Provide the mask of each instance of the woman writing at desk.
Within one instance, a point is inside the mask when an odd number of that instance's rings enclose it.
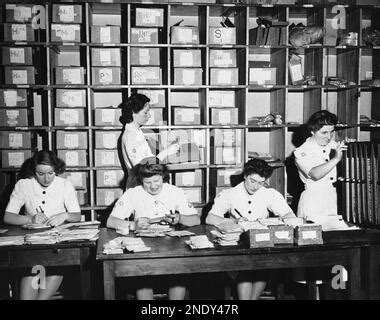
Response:
[[[131,223],[125,220],[134,213],[134,217],[136,229],[145,229],[149,227],[149,221],[154,221],[163,220],[170,224],[182,224],[186,226],[200,225],[200,220],[195,209],[189,203],[183,191],[175,186],[168,184],[168,171],[166,166],[162,164],[139,164],[136,171],[138,179],[141,185],[127,190],[119,199],[116,203],[107,221],[107,227],[117,229],[128,229]],[[176,277],[172,276],[167,278],[169,290],[169,299],[173,300],[184,299],[186,289],[181,280]],[[142,300],[149,300],[153,299],[153,286],[150,279],[144,280],[142,278],[136,292],[137,299]]]
[[[60,159],[51,151],[39,151],[33,157],[31,163],[31,170],[32,176],[26,179],[20,179],[16,184],[11,196],[5,212],[4,223],[15,225],[22,225],[34,223],[49,225],[55,227],[66,222],[79,222],[81,216],[79,203],[76,196],[75,189],[69,181],[56,175],[64,173],[65,167],[65,163]],[[43,300],[50,299],[59,287],[64,276],[57,274],[51,274],[46,277],[46,289],[39,288],[35,289],[32,285],[33,276],[29,274],[22,277],[20,291],[20,299],[25,300]],[[25,209],[25,215],[18,214],[23,206]]]
[[[145,158],[152,157],[154,156],[145,138],[141,127],[146,124],[150,117],[150,107],[149,105],[150,99],[144,95],[135,93],[130,96],[126,102],[119,105],[122,109],[122,116],[120,120],[124,126],[124,131],[121,140],[121,147],[123,159],[128,172],[128,176],[126,185],[126,189],[134,187],[137,185],[137,180],[132,170],[139,162]],[[177,143],[160,152],[156,157],[162,161],[171,154],[175,154],[179,149],[179,144]]]

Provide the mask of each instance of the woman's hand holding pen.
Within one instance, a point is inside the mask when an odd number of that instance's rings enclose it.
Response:
[[[41,207],[35,209],[37,213],[32,217],[31,223],[36,224],[45,224],[48,220],[48,219],[44,213],[44,212]]]
[[[248,221],[249,220],[245,217],[235,208],[234,210],[239,216],[238,220],[237,218],[237,223],[244,222],[244,221]]]
[[[178,211],[177,210],[173,212],[174,211],[170,210],[170,214],[167,214],[164,218],[165,221],[172,225],[174,225],[178,224],[180,219],[180,215]]]

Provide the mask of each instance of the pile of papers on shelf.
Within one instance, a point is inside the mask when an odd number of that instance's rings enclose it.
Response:
[[[4,246],[19,245],[23,245],[24,243],[24,236],[2,236],[4,237],[0,237],[0,246]]]
[[[125,249],[131,252],[144,252],[152,250],[151,249],[151,248],[146,246],[144,242],[141,238],[127,237],[118,237],[114,239],[105,244],[103,248],[103,254],[120,254],[124,253],[124,249]]]
[[[162,237],[166,236],[166,233],[172,231],[172,228],[168,225],[154,224],[150,224],[149,228],[145,229],[140,229],[135,231],[135,235],[141,237]]]
[[[275,162],[276,160],[271,154],[263,152],[259,152],[249,151],[248,153],[248,157],[251,158],[256,158],[264,160],[270,162]]]
[[[208,237],[205,235],[199,235],[197,236],[191,236],[189,240],[185,241],[186,244],[190,246],[190,248],[194,250],[197,249],[214,248],[214,247],[213,243],[209,241]]]

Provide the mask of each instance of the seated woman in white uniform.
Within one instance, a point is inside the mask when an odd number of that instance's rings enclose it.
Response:
[[[150,99],[142,94],[133,93],[127,101],[120,104],[119,107],[122,108],[122,116],[120,120],[124,126],[124,132],[122,133],[121,144],[122,155],[124,163],[128,172],[128,176],[126,184],[126,189],[134,187],[137,185],[137,181],[132,169],[135,166],[142,160],[149,157],[154,157],[152,152],[141,128],[142,126],[146,124],[150,117],[150,107],[149,105]],[[179,145],[176,143],[171,145],[166,149],[160,152],[157,156],[161,161],[172,154],[175,154],[179,149]]]
[[[134,214],[134,223],[136,229],[144,229],[149,227],[149,220],[154,221],[163,220],[170,224],[174,225],[179,223],[186,226],[200,225],[200,220],[196,210],[191,205],[188,201],[183,191],[179,188],[167,183],[169,177],[167,167],[162,164],[158,164],[144,163],[139,165],[135,168],[138,180],[142,185],[126,190],[116,203],[107,221],[107,227],[117,229],[127,229],[132,225],[130,221],[125,220]],[[177,277],[172,276],[168,279],[169,295],[169,299],[173,300],[184,299],[186,288]],[[136,291],[136,297],[140,300],[149,300],[153,299],[153,284],[148,281],[142,280]],[[174,279],[179,280],[179,285]]]
[[[215,198],[213,206],[206,219],[207,224],[215,225],[227,219],[237,222],[241,219],[251,221],[263,218],[268,218],[270,212],[282,218],[294,218],[295,216],[291,209],[282,195],[276,189],[264,187],[273,170],[264,160],[258,159],[252,159],[245,164],[243,171],[244,181],[232,188],[223,191]],[[254,300],[258,299],[265,288],[267,275],[260,272],[251,273],[241,272],[237,278],[237,288],[238,298],[242,300]],[[226,213],[230,213],[230,218],[223,218]]]
[[[67,222],[79,222],[81,217],[80,207],[76,196],[76,192],[70,181],[57,176],[65,171],[66,164],[51,151],[39,151],[33,157],[31,163],[33,176],[26,179],[20,179],[16,184],[11,196],[5,212],[4,220],[5,224],[22,225],[33,223],[42,223],[55,227]],[[29,273],[22,277],[20,291],[20,299],[25,300],[39,300],[50,299],[59,287],[62,281],[63,276],[59,274],[49,274],[49,269],[47,269],[46,288],[35,288],[32,283],[34,276]],[[18,214],[23,206],[25,209],[25,215]]]
[[[311,221],[319,222],[319,217],[331,215],[337,215],[337,194],[334,185],[337,178],[336,166],[342,160],[342,152],[348,148],[343,141],[338,143],[334,139],[334,132],[337,122],[337,116],[326,110],[320,110],[312,115],[308,121],[307,126],[311,136],[298,148],[294,152],[296,164],[298,168],[300,177],[305,185],[305,189],[301,195],[298,206],[297,215]]]

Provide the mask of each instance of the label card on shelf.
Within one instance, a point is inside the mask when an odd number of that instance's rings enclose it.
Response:
[[[79,166],[79,156],[78,152],[74,151],[68,151],[66,154],[65,161],[68,166]]]
[[[102,110],[102,122],[111,123],[113,123],[115,118],[115,110],[111,109],[105,109],[107,110]]]
[[[111,51],[109,50],[100,50],[100,62],[102,66],[107,66],[111,65]]]
[[[10,63],[15,63],[24,64],[25,62],[25,52],[24,48],[10,48]]]
[[[82,106],[82,100],[83,102],[82,96],[83,92],[81,91],[71,90],[67,90],[62,93],[62,101],[65,105],[73,107],[80,106]]]
[[[195,74],[194,70],[183,70],[183,83],[186,85],[191,85],[195,83]]]
[[[267,233],[260,233],[255,235],[255,241],[258,242],[266,241],[270,241],[270,234],[269,232]]]
[[[182,175],[182,182],[184,186],[193,186],[195,183],[195,173],[193,172],[183,172]]]
[[[57,37],[61,38],[62,41],[75,41],[75,32],[78,30],[80,30],[80,26],[78,25],[52,25],[52,29],[55,30],[56,34]]]
[[[12,40],[17,41],[25,41],[27,40],[26,25],[24,24],[12,24],[11,30],[12,36]]]
[[[10,133],[9,136],[9,146],[12,148],[21,148],[23,145],[23,137],[21,133]]]
[[[227,124],[231,122],[231,118],[230,113],[229,111],[220,110],[219,113],[219,123],[222,124]]]
[[[272,79],[271,78],[271,69],[265,70],[265,68],[257,68],[256,67],[255,72],[250,72],[250,81],[255,81],[260,85],[264,85],[266,80]]]
[[[108,84],[112,83],[113,79],[112,73],[112,69],[104,68],[100,69],[99,70],[99,82],[103,84]]]
[[[15,6],[14,9],[14,20],[19,22],[23,22],[28,20],[31,18],[32,14],[32,8],[30,7],[19,6]]]
[[[5,91],[4,92],[4,96],[5,106],[10,107],[18,106],[17,105],[17,91],[15,90],[7,90]]]
[[[106,148],[112,149],[117,148],[117,138],[116,138],[114,133],[103,133],[103,146]]]
[[[103,43],[107,43],[111,42],[111,28],[109,27],[101,27],[100,30],[100,42]]]
[[[12,84],[26,84],[28,83],[27,70],[12,70]]]
[[[234,162],[235,160],[235,153],[233,148],[223,148],[222,151],[222,156],[223,162]]]
[[[151,32],[147,30],[138,30],[138,43],[150,43],[151,41]]]
[[[71,149],[78,148],[79,146],[79,138],[77,134],[72,134],[66,133],[64,139],[64,146]]]
[[[193,66],[193,54],[190,52],[181,52],[180,57],[180,65],[184,67],[189,67]]]
[[[104,151],[101,156],[101,164],[106,166],[109,165],[111,166],[115,164],[115,159],[114,152]]]
[[[191,43],[193,40],[193,33],[192,29],[187,29],[183,28],[182,30],[181,28],[181,34],[182,42]]]
[[[231,83],[232,79],[232,75],[230,70],[220,70],[218,73],[217,83],[220,84],[227,83]]]
[[[182,109],[181,112],[182,121],[189,122],[191,122],[195,120],[195,115],[193,110],[191,109]]]
[[[107,186],[113,186],[117,185],[117,172],[115,171],[105,171],[104,174],[104,185]]]
[[[142,65],[149,65],[150,59],[149,49],[139,49],[139,64]]]
[[[60,120],[66,124],[78,124],[79,122],[79,114],[77,110],[61,110],[60,113]]]
[[[77,69],[77,68],[75,69],[63,69],[62,72],[63,78],[63,82],[73,84],[81,84],[82,82],[81,73],[81,69]]]
[[[317,238],[317,234],[315,230],[311,230],[313,231],[302,231],[302,238],[305,239],[312,239]]]
[[[6,110],[7,122],[8,125],[13,126],[17,125],[18,121],[19,113],[20,115],[19,110]]]
[[[226,107],[235,106],[235,102],[234,99],[235,97],[232,91],[232,94],[228,93],[222,93],[220,97],[221,97],[221,101],[220,105],[224,107]]]
[[[65,22],[74,22],[75,17],[74,10],[74,6],[70,5],[65,5],[63,6],[59,6],[58,14],[60,18],[60,21]]]
[[[22,152],[10,152],[8,155],[8,162],[10,166],[19,167],[21,167],[25,160],[24,157],[24,153]]]
[[[84,186],[84,176],[82,172],[71,172],[68,178],[75,188],[76,187],[80,187]]]

